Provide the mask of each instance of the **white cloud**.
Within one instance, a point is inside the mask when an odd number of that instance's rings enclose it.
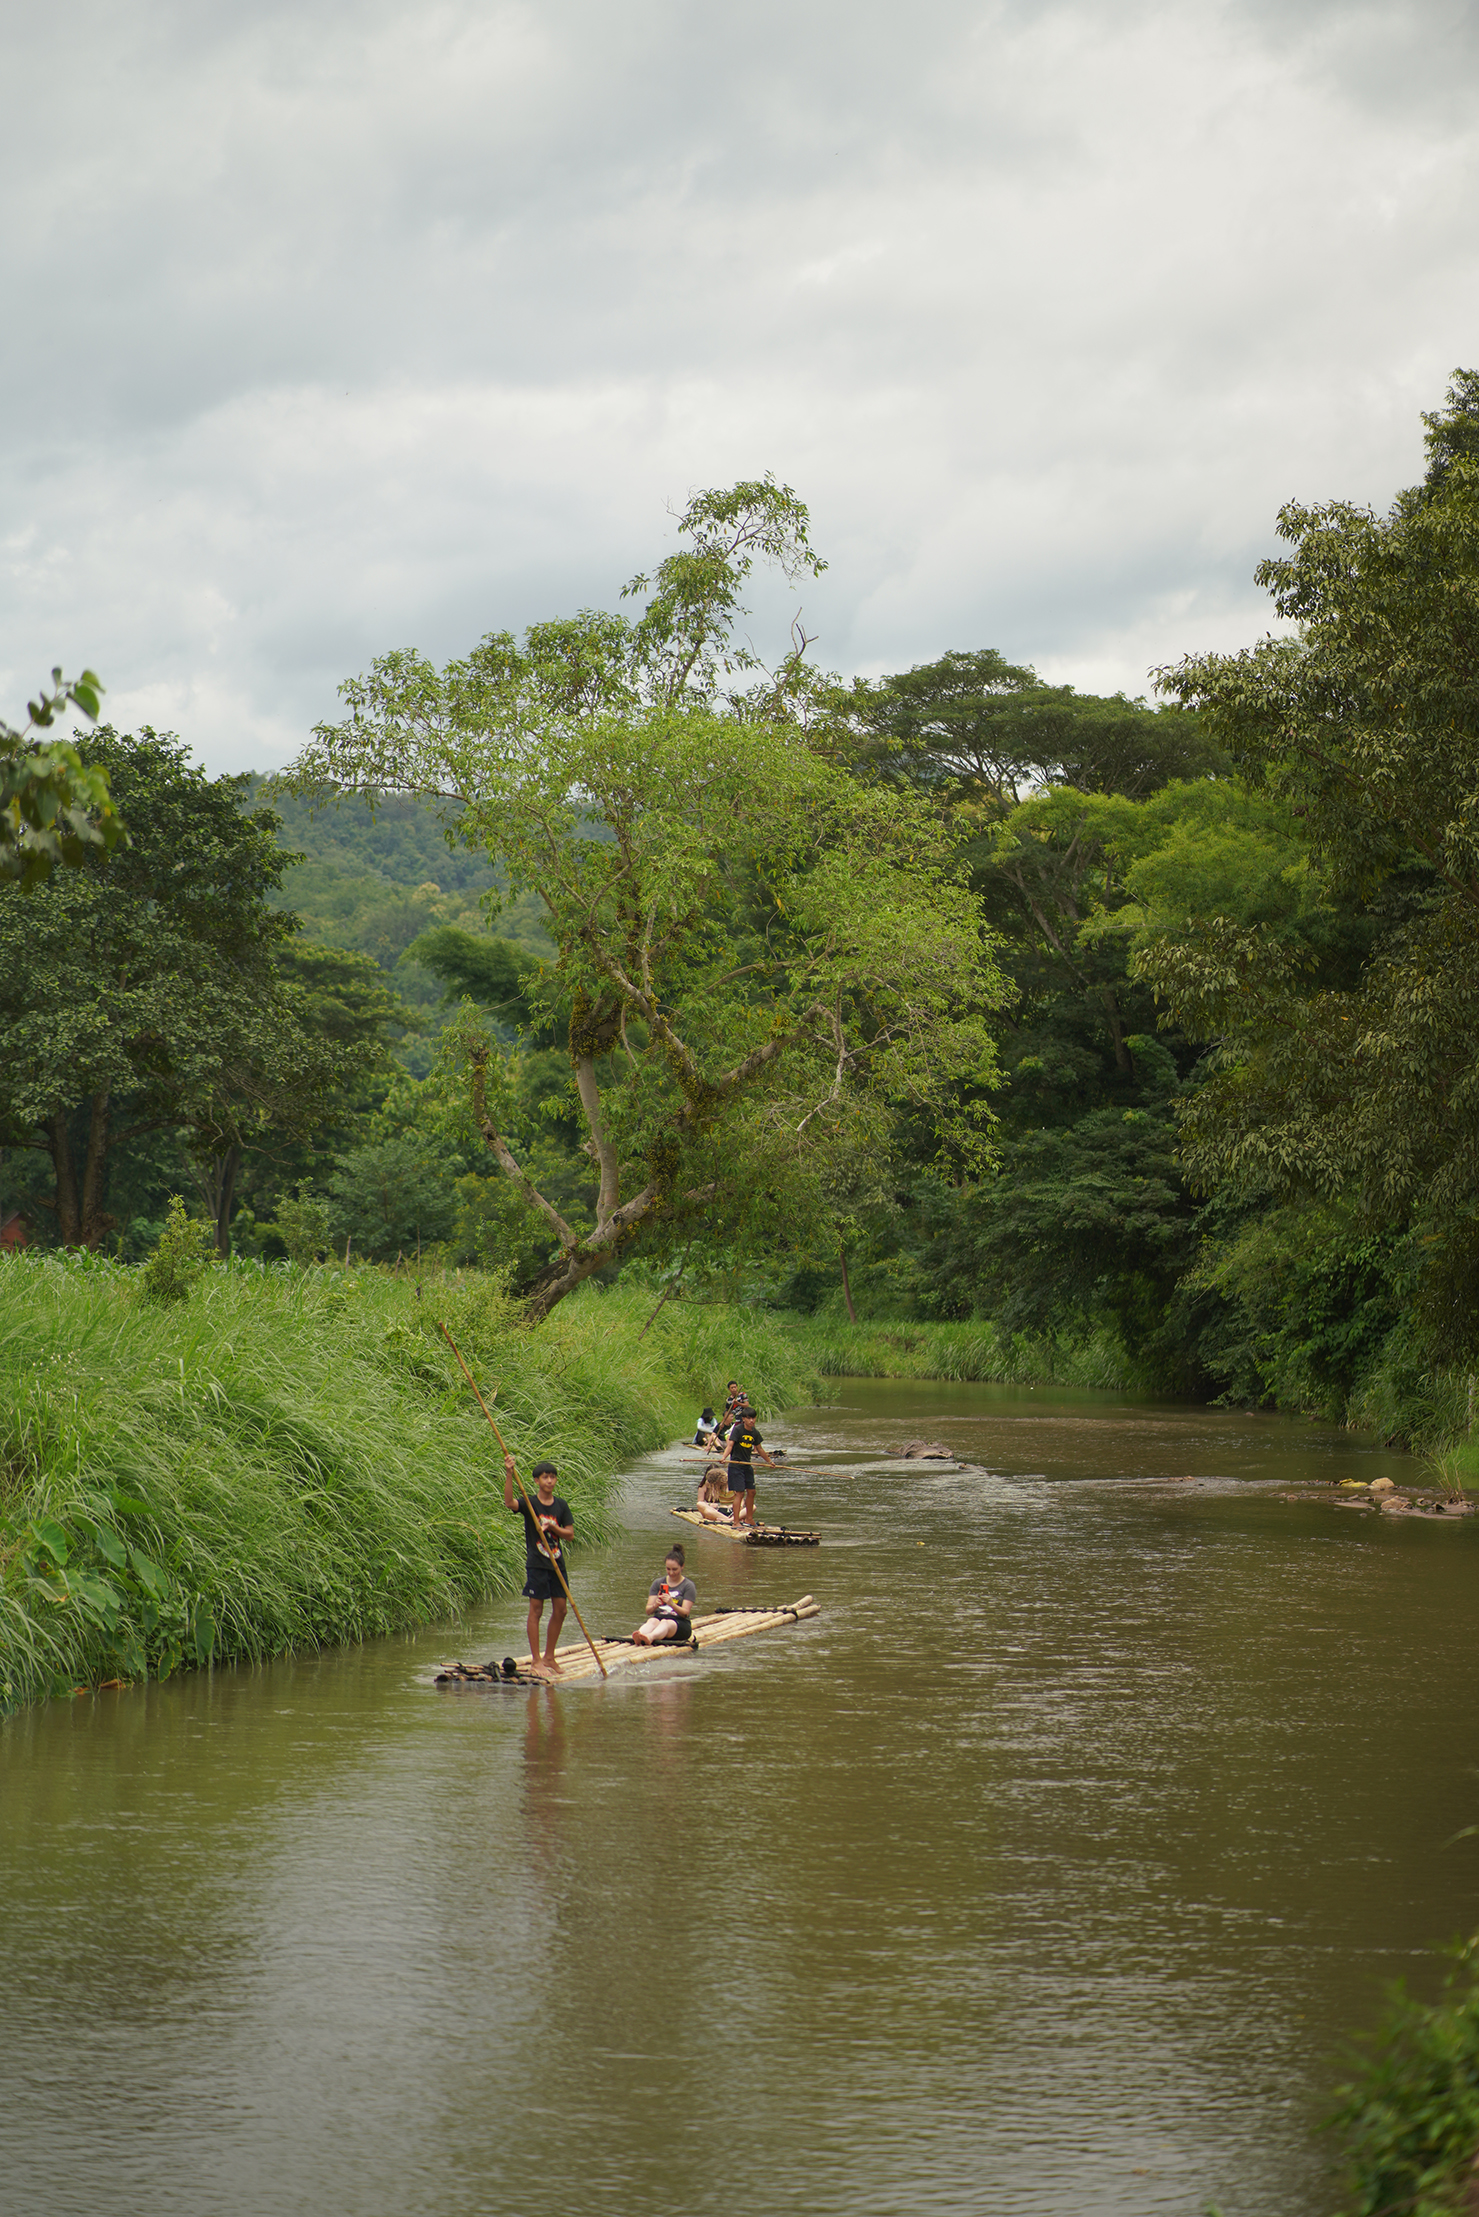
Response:
[[[721,13],[679,3],[380,6],[64,5],[12,13],[12,67],[40,96],[64,87],[68,132],[9,178],[0,281],[33,315],[6,363],[0,451],[0,705],[15,706],[54,659],[101,669],[115,718],[178,727],[214,769],[284,761],[334,702],[335,683],[393,644],[451,656],[488,629],[603,601],[654,555],[688,489],[772,468],[806,496],[830,571],[806,602],[825,662],[872,672],[987,643],[1075,683],[1142,690],[1150,664],[1257,636],[1270,614],[1250,575],[1287,497],[1386,500],[1421,470],[1418,420],[1457,363],[1478,361],[1479,92],[1472,11],[1438,0],[1397,11],[1315,4],[805,5]],[[770,593],[758,613],[783,623],[791,603]]]

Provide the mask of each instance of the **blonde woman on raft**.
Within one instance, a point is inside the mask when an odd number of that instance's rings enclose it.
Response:
[[[708,1524],[729,1527],[731,1520],[731,1512],[728,1506],[727,1479],[722,1463],[712,1471],[704,1474],[699,1485],[695,1506],[697,1514]]]

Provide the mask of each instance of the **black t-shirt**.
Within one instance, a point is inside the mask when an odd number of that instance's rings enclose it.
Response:
[[[520,1495],[516,1507],[524,1522],[526,1546],[526,1568],[531,1570],[538,1563],[547,1562],[549,1558],[540,1542],[541,1530]],[[573,1518],[568,1502],[556,1494],[547,1508],[541,1501],[536,1490],[531,1497],[539,1516],[553,1518],[559,1526],[569,1528],[573,1526]],[[552,1549],[561,1568],[565,1568],[562,1545],[557,1535],[551,1534],[545,1543]]]
[[[762,1437],[752,1420],[737,1419],[729,1431],[730,1451],[729,1461],[733,1464],[752,1465],[754,1447],[762,1443]]]

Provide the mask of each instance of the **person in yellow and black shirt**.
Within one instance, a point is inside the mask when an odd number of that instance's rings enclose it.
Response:
[[[727,1436],[724,1461],[728,1474],[727,1488],[733,1509],[732,1528],[738,1530],[755,1523],[755,1498],[753,1456],[757,1452],[768,1468],[775,1468],[774,1463],[762,1444],[762,1436],[756,1427],[754,1408],[746,1401],[742,1401]]]

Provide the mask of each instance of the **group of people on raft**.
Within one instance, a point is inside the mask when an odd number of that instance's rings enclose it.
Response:
[[[551,1461],[538,1462],[532,1473],[533,1495],[518,1486],[515,1461],[505,1452],[505,1507],[521,1516],[525,1527],[526,1575],[523,1591],[529,1602],[527,1629],[534,1673],[544,1676],[562,1675],[555,1649],[568,1611],[568,1567],[564,1548],[574,1537],[573,1515],[567,1500],[556,1492],[558,1469]],[[770,1469],[776,1467],[755,1424],[755,1411],[737,1381],[729,1381],[722,1425],[708,1406],[701,1414],[693,1443],[715,1457],[715,1468],[704,1476],[696,1506],[706,1521],[726,1524],[736,1530],[755,1525],[753,1460],[756,1452]],[[642,1622],[630,1637],[638,1646],[670,1641],[681,1644],[691,1639],[691,1620],[697,1597],[695,1582],[686,1574],[684,1547],[676,1543],[667,1553],[662,1575],[651,1583]],[[546,1601],[551,1604],[548,1629],[541,1656],[541,1621]],[[716,1497],[723,1471],[730,1507],[720,1507]]]
[[[755,1411],[742,1387],[734,1380],[729,1382],[723,1419],[716,1419],[712,1407],[706,1407],[699,1418],[693,1444],[714,1458],[714,1468],[704,1476],[695,1506],[705,1522],[726,1524],[736,1531],[756,1527],[754,1461],[756,1453],[768,1468],[775,1468],[775,1460],[762,1444],[762,1436],[755,1423]]]

